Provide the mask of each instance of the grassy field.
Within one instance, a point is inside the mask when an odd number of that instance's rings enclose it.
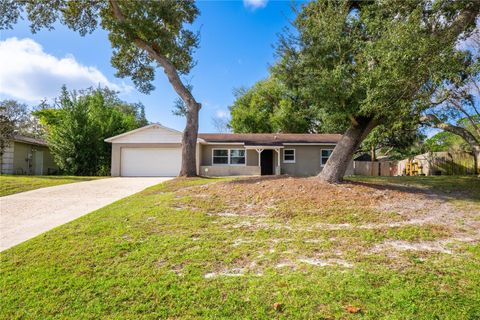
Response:
[[[0,175],[0,196],[4,196],[21,192],[47,187],[64,184],[76,182],[86,181],[94,179],[105,178],[103,177],[91,177],[69,176],[33,176],[11,175]]]
[[[178,179],[147,189],[1,253],[0,270],[0,319],[99,319],[222,319],[480,319],[480,214],[476,209],[480,200],[477,178],[444,177],[423,179],[404,178],[390,179],[356,178],[344,184],[327,186],[311,178],[300,179],[283,177],[271,179]]]

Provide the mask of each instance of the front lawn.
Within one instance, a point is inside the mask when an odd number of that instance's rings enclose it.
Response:
[[[13,175],[0,175],[0,197],[21,192],[47,187],[64,184],[77,182],[86,181],[94,179],[104,178],[106,177],[94,177],[72,176],[35,176]]]
[[[263,179],[177,179],[156,186],[103,208],[1,253],[0,270],[0,319],[30,318],[113,319],[191,319],[195,318],[272,319],[480,319],[480,213],[467,205],[478,205],[478,179],[451,178],[449,191],[440,191],[446,180],[432,179],[427,186],[406,179],[360,178],[341,185],[326,185],[312,178],[280,178]],[[461,195],[463,203],[456,204],[455,194]]]

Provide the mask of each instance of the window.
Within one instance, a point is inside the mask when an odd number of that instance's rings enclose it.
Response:
[[[213,149],[212,154],[212,164],[217,165],[245,165],[246,161],[246,157],[245,150],[241,149]]]
[[[285,149],[283,153],[283,162],[286,163],[295,163],[295,149]]]
[[[228,164],[228,150],[226,149],[214,149],[213,152],[213,164]]]
[[[239,149],[234,149],[230,150],[230,164],[232,165],[236,165],[245,164],[245,150]]]
[[[322,149],[321,152],[321,165],[322,167],[325,166],[325,165],[333,150],[334,149]]]

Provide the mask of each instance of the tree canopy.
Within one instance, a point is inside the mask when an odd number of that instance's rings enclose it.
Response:
[[[229,107],[231,115],[230,126],[233,131],[237,133],[269,133],[273,132],[294,133],[317,133],[321,132],[338,133],[345,131],[345,123],[331,116],[326,116],[322,109],[318,108],[314,101],[310,101],[303,96],[301,91],[297,88],[288,88],[285,84],[273,75],[268,78],[260,81],[250,88],[240,88],[235,90],[234,93],[236,99],[233,104]]]
[[[36,118],[31,115],[28,106],[15,100],[4,100],[0,102],[0,155],[2,155],[5,149],[16,134],[37,138],[42,138],[44,133],[43,129],[38,122]]]
[[[187,27],[197,18],[199,12],[193,0],[178,1],[174,0],[155,1],[151,0],[139,1],[97,0],[88,1],[62,0],[51,1],[47,0],[30,1],[7,0],[0,2],[0,29],[11,28],[24,14],[30,22],[32,33],[44,28],[52,30],[55,23],[59,22],[83,36],[100,27],[107,31],[113,51],[111,62],[117,71],[116,77],[130,77],[140,91],[148,93],[154,89],[152,82],[155,76],[157,66],[163,69],[171,85],[187,106],[187,122],[183,137],[182,164],[181,175],[196,175],[195,153],[198,130],[198,113],[201,107],[188,88],[182,81],[181,76],[188,73],[194,65],[192,54],[194,49],[198,47],[198,35]]]
[[[444,84],[457,82],[472,60],[471,54],[457,45],[458,41],[468,36],[474,28],[480,8],[480,2],[457,2],[438,0],[430,2],[422,1],[326,1],[312,1],[302,6],[294,23],[295,33],[282,37],[278,46],[279,60],[274,69],[274,73],[287,87],[302,88],[304,96],[313,102],[329,116],[348,121],[350,126],[330,157],[320,176],[324,180],[334,182],[341,179],[353,154],[371,131],[381,123],[388,127],[397,122],[408,121],[422,112],[433,91]]]

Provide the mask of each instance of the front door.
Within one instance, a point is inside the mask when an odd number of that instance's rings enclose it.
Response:
[[[261,153],[261,175],[273,175],[273,150],[263,150]]]
[[[34,174],[37,175],[43,175],[43,151],[36,151],[34,157],[35,157],[34,168]]]

